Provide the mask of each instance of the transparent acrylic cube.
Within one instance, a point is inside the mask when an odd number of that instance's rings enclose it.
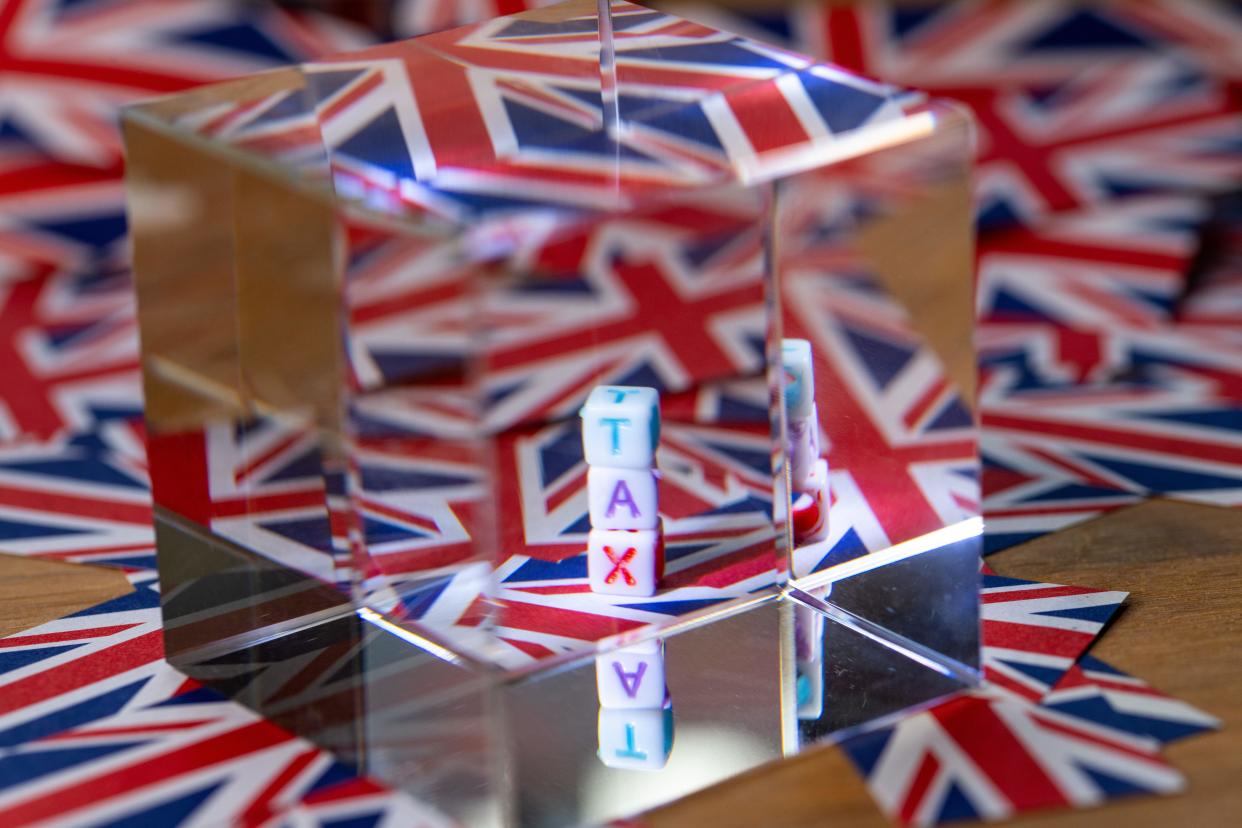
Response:
[[[598,20],[582,3],[570,3],[146,102],[125,112],[128,179],[167,656],[176,665],[465,824],[571,825],[629,815],[973,684],[979,667],[977,490],[968,119],[957,110],[779,50],[624,2],[611,5],[615,75],[602,74]],[[657,466],[666,569],[653,597],[593,594],[587,579],[588,489],[579,410],[598,385],[652,387],[661,393]],[[809,342],[820,446],[830,471],[827,537],[799,545],[793,533],[781,345],[786,338]],[[597,658],[631,651],[660,652],[665,692],[657,706],[620,708],[599,697]]]

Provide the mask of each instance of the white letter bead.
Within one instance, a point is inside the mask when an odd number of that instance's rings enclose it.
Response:
[[[815,398],[813,360],[810,342],[802,339],[784,339],[782,343],[782,362],[784,373],[784,390],[787,417],[791,420],[808,416]]]
[[[595,593],[615,595],[650,596],[655,594],[662,568],[663,554],[662,529],[644,530],[591,529],[588,534],[587,564],[590,589]]]
[[[598,697],[600,706],[610,708],[656,708],[663,704],[665,697],[664,661],[662,647],[653,651],[648,648],[621,648],[609,654],[597,656],[596,662]]]
[[[586,462],[590,465],[623,468],[652,468],[655,464],[655,452],[658,445],[660,423],[658,393],[650,387],[597,386],[591,393],[581,410],[583,443]]]
[[[820,458],[819,424],[815,407],[812,403],[811,414],[802,418],[790,418],[788,425],[788,460],[790,468],[792,488],[796,491],[804,491],[809,488],[815,465]]]
[[[658,524],[658,504],[657,483],[654,473],[647,469],[630,469],[601,466],[591,466],[588,470],[588,495],[591,527],[602,529],[655,529]]]
[[[642,770],[657,770],[665,767],[672,745],[673,737],[671,708],[616,709],[600,708],[598,724],[599,757],[604,764],[611,768]]]
[[[794,493],[792,508],[792,517],[795,540],[800,545],[824,540],[828,535],[828,515],[831,502],[827,460],[820,459],[815,463],[808,487],[803,491]]]

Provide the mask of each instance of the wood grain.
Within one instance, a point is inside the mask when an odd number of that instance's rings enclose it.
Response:
[[[130,592],[132,587],[119,571],[97,567],[41,560],[0,554],[0,636],[10,635]]]
[[[1242,809],[1242,616],[1242,512],[1182,503],[1151,501],[1001,553],[989,560],[1000,573],[1017,577],[1131,591],[1126,607],[1092,651],[1095,655],[1223,719],[1224,729],[1170,746],[1165,755],[1189,778],[1190,792],[1169,798],[1138,797],[1091,810],[1047,812],[1016,820],[1022,826],[1145,828],[1149,826],[1210,826],[1234,824]],[[754,826],[877,828],[890,824],[879,814],[855,771],[840,752],[829,746],[765,767],[645,815],[643,822],[653,826]],[[0,555],[0,631],[6,634],[123,593],[130,587],[117,572]]]

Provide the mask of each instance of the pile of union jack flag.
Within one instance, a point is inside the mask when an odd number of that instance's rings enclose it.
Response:
[[[132,296],[127,264],[117,107],[136,99],[369,45],[379,33],[406,37],[544,4],[527,0],[398,0],[371,4],[289,3],[288,7],[222,0],[10,0],[0,16],[0,551],[117,568],[135,587],[128,595],[0,640],[0,809],[9,824],[439,825],[443,818],[408,797],[353,772],[322,751],[181,675],[163,662]],[[1236,507],[1242,500],[1242,198],[1226,189],[1242,179],[1242,10],[1224,2],[1161,0],[1111,6],[954,2],[921,8],[806,2],[748,18],[688,4],[680,12],[718,27],[971,106],[980,126],[977,190],[983,486],[989,550],[998,550],[1154,495]],[[996,819],[1039,807],[1095,804],[1122,793],[1178,791],[1183,777],[1159,755],[1163,743],[1215,726],[1214,719],[1085,654],[1125,594],[1022,581],[986,574],[983,595],[985,685],[844,744],[884,812],[903,823],[926,824],[966,817]],[[766,418],[764,389],[711,382],[679,405]],[[743,462],[733,474],[686,487],[699,499],[748,502],[763,486]],[[513,560],[512,591],[533,601],[556,561]],[[379,324],[357,368],[362,379],[396,369]],[[531,434],[511,462],[542,463],[564,437],[554,426]],[[550,507],[539,518],[550,548],[564,543],[576,516]],[[719,450],[705,429],[673,436],[691,460]],[[328,94],[350,95],[369,78],[340,76]],[[731,354],[740,360],[755,347],[743,323]],[[353,22],[321,11],[366,6]],[[729,542],[746,542],[744,510]],[[863,545],[879,527],[853,527]],[[869,498],[866,487],[833,498]],[[735,439],[735,458],[755,454]],[[381,300],[360,313],[389,313]],[[688,476],[712,465],[695,459]]]

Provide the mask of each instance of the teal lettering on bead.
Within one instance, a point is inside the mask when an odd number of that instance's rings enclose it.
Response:
[[[622,758],[632,758],[642,761],[647,759],[647,753],[637,749],[636,742],[635,725],[631,723],[626,723],[625,727],[626,747],[615,751],[616,756]]]
[[[600,424],[611,427],[611,454],[621,454],[620,431],[623,428],[630,428],[632,424],[630,418],[600,418]]]

